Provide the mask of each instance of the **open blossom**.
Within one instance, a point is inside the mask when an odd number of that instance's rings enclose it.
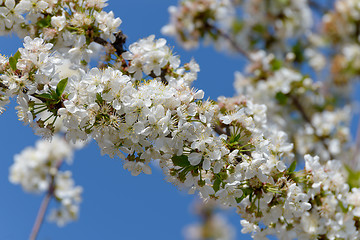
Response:
[[[110,38],[111,42],[114,42],[115,40],[115,36],[112,34],[118,31],[117,30],[121,23],[122,22],[120,18],[114,18],[114,14],[111,10],[109,13],[107,13],[103,11],[101,12],[95,12],[95,18],[98,25],[104,36],[106,36],[106,38]]]

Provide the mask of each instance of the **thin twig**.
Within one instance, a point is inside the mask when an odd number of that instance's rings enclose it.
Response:
[[[167,72],[165,72],[167,71],[162,69],[161,74],[158,76],[157,77],[153,71],[149,74],[147,75],[153,78],[155,78],[160,77],[161,81],[164,85],[168,85],[168,82],[166,78],[165,77]]]
[[[294,96],[290,94],[290,97],[294,106],[299,112],[303,119],[311,126],[314,131],[314,133],[316,132],[316,128],[315,127],[312,123],[310,118],[306,113],[306,112],[301,104],[298,99]],[[228,40],[232,45],[236,51],[237,51],[248,59],[250,59],[249,54],[239,46],[238,45],[234,39],[233,39],[227,34],[218,29],[214,26],[210,26],[214,29],[222,36]],[[318,136],[316,135],[329,154],[330,158],[334,160],[334,156],[330,153],[328,144],[324,141],[327,140],[322,136]],[[220,127],[216,125],[214,129],[218,134],[226,134]]]
[[[230,43],[235,50],[249,60],[250,60],[250,57],[248,53],[238,45],[236,41],[227,33],[220,30],[220,29],[213,25],[208,26],[215,30],[218,34],[230,42]]]
[[[353,162],[355,163],[357,162],[356,159],[359,153],[360,149],[360,115],[359,117],[356,136],[355,148],[353,158]]]
[[[302,117],[305,121],[307,123],[310,125],[314,132],[314,134],[320,141],[329,154],[330,159],[335,159],[334,157],[329,150],[329,146],[328,145],[325,141],[326,139],[322,136],[318,136],[316,133],[316,128],[312,123],[311,119],[310,118],[307,114],[305,110],[299,101],[294,95],[291,94],[289,95],[291,99],[293,104],[296,108]]]
[[[322,14],[324,14],[328,12],[330,10],[328,9],[327,9],[323,6],[321,5],[317,2],[313,0],[309,0],[309,6],[314,8],[314,9],[318,11]]]
[[[31,240],[35,240],[37,236],[41,226],[43,222],[44,217],[53,193],[54,192],[49,190],[45,196],[42,202],[37,215],[32,231],[29,239]]]
[[[220,135],[225,134],[223,135],[227,135],[227,134],[219,125],[215,125],[213,128],[216,133]]]
[[[109,45],[111,45],[115,50],[117,55],[120,56],[121,56],[122,53],[126,51],[124,48],[124,47],[127,37],[122,31],[120,31],[115,34],[115,41],[112,43],[109,42],[100,37],[94,37],[93,40],[97,43],[104,46]]]
[[[8,87],[4,84],[0,82],[0,87],[6,89],[8,89]]]
[[[49,205],[49,203],[54,194],[55,188],[55,175],[52,175],[51,178],[49,187],[47,192],[40,206],[37,216],[30,235],[29,239],[32,240],[36,240],[37,234],[38,236],[39,231],[44,219],[45,214]],[[59,169],[62,163],[62,161],[59,161],[56,166],[56,169]]]

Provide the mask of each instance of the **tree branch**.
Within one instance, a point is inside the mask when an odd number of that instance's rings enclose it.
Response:
[[[237,42],[226,33],[223,32],[215,26],[210,25],[213,29],[219,33],[219,34],[230,42],[236,51],[243,55],[245,57],[250,60],[249,54],[239,46],[238,46]],[[296,97],[290,94],[290,97],[292,101],[293,105],[299,112],[302,117],[305,121],[307,123],[313,128],[315,134],[316,129],[315,127],[312,123],[310,118],[306,113],[306,112],[301,104]],[[322,136],[314,135],[317,137],[328,152],[331,159],[334,159],[334,156],[330,153],[328,144],[324,141],[327,140]],[[227,134],[220,127],[216,125],[214,128],[215,132],[219,134]]]
[[[50,201],[53,196],[55,189],[55,175],[52,175],[51,178],[49,187],[47,192],[40,206],[37,216],[30,235],[29,239],[32,240],[36,240],[38,234],[41,226],[43,222],[45,214],[49,205]],[[59,169],[62,163],[62,161],[61,161],[57,163],[56,168],[57,169]]]
[[[37,215],[32,231],[29,239],[31,240],[35,240],[37,236],[41,226],[43,222],[44,217],[50,201],[52,196],[53,196],[53,190],[49,190],[54,187],[50,187],[42,202]]]
[[[309,0],[309,6],[320,12],[322,14],[324,14],[328,12],[329,10],[325,8],[325,7],[321,5],[317,2],[313,0]]]
[[[250,60],[250,57],[248,53],[238,45],[236,41],[227,33],[224,32],[215,26],[209,24],[209,27],[213,29],[221,36],[230,42],[231,46],[239,53],[243,55],[246,59]]]
[[[8,89],[8,87],[4,84],[0,82],[0,87],[6,89]]]
[[[302,117],[305,121],[307,123],[310,125],[314,132],[314,134],[320,141],[329,154],[330,159],[335,159],[334,157],[329,150],[329,147],[327,143],[325,142],[326,138],[322,136],[318,136],[316,133],[316,128],[312,123],[311,119],[310,118],[307,114],[305,110],[299,101],[295,96],[290,93],[289,95],[291,99],[293,104],[296,108]]]
[[[219,125],[215,125],[213,128],[215,132],[219,134],[219,135],[223,135],[222,134],[230,136],[230,135],[227,134]]]
[[[101,45],[105,46],[109,44],[110,45],[116,50],[116,54],[119,56],[121,56],[121,54],[127,50],[124,49],[124,45],[126,41],[127,37],[122,31],[120,31],[114,35],[116,39],[115,39],[114,43],[111,43],[107,41],[100,37],[95,37],[93,38],[94,42],[95,42]]]

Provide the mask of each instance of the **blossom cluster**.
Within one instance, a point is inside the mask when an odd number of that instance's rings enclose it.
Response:
[[[14,163],[10,168],[10,172],[9,179],[11,183],[21,185],[24,190],[31,193],[41,193],[48,192],[48,194],[54,195],[54,198],[60,205],[58,209],[53,209],[49,216],[49,220],[54,221],[60,226],[77,219],[79,214],[79,206],[81,199],[82,187],[73,185],[75,184],[70,171],[61,171],[60,168],[65,161],[69,164],[72,162],[73,152],[76,146],[69,143],[59,136],[55,135],[50,142],[46,140],[41,140],[37,142],[35,147],[28,147],[14,157]]]
[[[191,193],[198,192],[205,201],[213,200],[219,205],[235,208],[242,218],[243,233],[251,233],[254,238],[265,239],[267,235],[275,235],[282,239],[356,239],[359,234],[360,218],[359,183],[349,181],[353,173],[346,166],[352,157],[349,150],[349,108],[344,104],[334,104],[334,97],[323,93],[325,84],[315,82],[295,69],[297,63],[301,63],[299,46],[294,45],[291,52],[280,47],[292,37],[297,38],[307,33],[313,24],[307,1],[271,1],[184,0],[179,8],[171,7],[171,22],[162,31],[177,35],[186,48],[195,46],[202,37],[238,50],[238,46],[249,48],[268,48],[276,54],[268,54],[262,50],[246,55],[250,62],[247,68],[247,76],[237,73],[235,87],[239,95],[232,98],[219,97],[217,101],[204,100],[204,91],[191,88],[191,84],[197,77],[199,67],[194,60],[181,66],[179,57],[173,54],[165,39],[156,39],[153,35],[130,44],[128,52],[124,48],[124,37],[118,30],[122,20],[102,10],[107,1],[84,0],[80,1],[7,0],[1,4],[0,30],[3,34],[12,30],[20,34],[31,34],[24,38],[24,47],[9,58],[0,55],[0,113],[12,98],[16,98],[19,119],[33,128],[35,134],[51,139],[52,143],[44,141],[16,156],[10,175],[11,182],[21,184],[24,189],[31,192],[47,192],[61,202],[61,207],[51,213],[50,218],[61,225],[77,217],[81,188],[74,185],[70,172],[61,172],[59,168],[65,158],[71,158],[74,147],[69,142],[85,141],[90,138],[96,141],[102,154],[122,158],[125,167],[132,175],[151,174],[150,162],[158,160],[167,181]],[[89,68],[90,57],[99,50],[106,51],[102,67]],[[296,158],[305,158],[305,170],[295,172]],[[312,65],[320,67],[316,51],[309,48],[307,56],[314,60]],[[235,19],[236,7],[243,5],[243,20]],[[65,134],[65,139],[53,136],[59,127]],[[349,50],[344,52],[351,60],[356,55]],[[352,1],[340,0],[336,6]],[[336,11],[345,10],[337,6]]]
[[[186,48],[192,48],[198,46],[200,40],[204,39],[205,42],[213,42],[220,49],[226,49],[231,51],[235,45],[240,45],[242,49],[261,48],[266,48],[269,50],[276,51],[283,49],[287,40],[299,37],[308,33],[313,25],[313,18],[311,10],[306,0],[292,1],[275,0],[270,3],[266,1],[256,0],[235,1],[223,0],[183,0],[177,7],[173,6],[169,7],[170,17],[170,23],[162,28],[162,32],[167,35],[176,36],[177,40]]]
[[[324,43],[321,46],[325,46],[332,43],[339,51],[333,51],[330,65],[331,67],[331,73],[330,77],[336,86],[346,90],[351,86],[351,80],[356,79],[360,69],[359,62],[360,50],[358,42],[360,36],[358,30],[358,24],[360,13],[359,2],[352,0],[343,0],[334,2],[334,8],[322,17],[322,27]]]
[[[292,138],[296,146],[295,151],[302,156],[307,153],[318,155],[325,159],[341,157],[343,160],[351,156],[344,156],[350,140],[349,120],[350,114],[350,106],[345,106],[341,108],[332,109],[331,101],[332,96],[321,95],[320,92],[324,87],[321,83],[315,82],[307,76],[304,76],[289,65],[275,58],[274,54],[268,54],[261,50],[250,55],[251,61],[247,67],[248,75],[244,75],[238,72],[236,73],[235,86],[238,94],[245,94],[255,100],[253,101],[266,103],[269,118],[269,124],[284,131],[292,134]]]
[[[286,133],[276,129],[270,130],[267,124],[266,107],[255,103],[243,96],[234,99],[220,98],[217,102],[201,100],[204,95],[203,91],[190,89],[188,81],[178,74],[177,79],[168,77],[165,83],[161,77],[138,81],[133,73],[127,75],[118,70],[111,68],[100,69],[94,68],[88,71],[79,70],[78,74],[62,79],[56,71],[57,67],[64,64],[60,57],[55,56],[50,50],[52,46],[44,43],[42,39],[34,39],[26,38],[24,48],[19,50],[20,55],[16,60],[16,68],[12,69],[10,62],[6,64],[2,83],[8,87],[8,91],[18,94],[19,116],[30,116],[25,120],[43,131],[37,132],[48,137],[53,131],[52,123],[47,124],[48,119],[58,119],[64,123],[67,141],[85,140],[90,137],[96,140],[103,154],[107,154],[112,157],[116,155],[124,160],[124,167],[134,175],[151,173],[150,162],[154,159],[158,159],[168,181],[191,192],[199,192],[203,199],[215,199],[219,204],[230,207],[236,207],[243,218],[242,225],[257,226],[252,229],[253,233],[267,233],[281,236],[285,232],[290,234],[289,228],[299,232],[295,223],[299,222],[303,212],[312,209],[311,197],[305,191],[305,185],[287,168],[286,163],[293,161],[292,144],[288,143]],[[132,45],[137,46],[163,46],[162,40],[155,40],[151,37]],[[18,81],[8,80],[16,73],[27,78],[25,85],[17,85]],[[36,102],[40,105],[47,119],[43,121],[34,108]],[[261,230],[257,225],[260,221],[267,227]],[[136,56],[133,52],[128,52],[128,58]],[[39,63],[37,53],[45,59]],[[72,186],[71,181],[66,185]],[[143,51],[145,55],[149,52]]]
[[[92,0],[71,1],[23,0],[19,1],[11,0],[1,1],[0,12],[2,16],[0,19],[0,32],[2,36],[14,31],[22,39],[26,36],[35,37],[41,37],[45,40],[54,44],[54,48],[65,55],[74,63],[79,64],[84,64],[89,63],[91,56],[98,53],[100,45],[96,43],[96,39],[109,40],[112,42],[116,41],[115,32],[116,34],[121,23],[120,18],[115,18],[113,11],[107,12],[101,10],[107,5],[105,0],[96,1]]]
[[[235,16],[234,6],[231,0],[203,0],[199,1],[191,0],[181,1],[181,5],[178,7],[172,6],[168,8],[171,15],[170,23],[162,28],[162,32],[167,35],[176,36],[179,42],[187,49],[198,46],[199,40],[204,37],[208,41],[215,40],[220,43],[222,39],[218,39],[218,34],[217,29],[220,28],[226,30],[230,28]]]
[[[121,55],[122,58],[128,61],[125,66],[120,67],[124,72],[126,71],[131,78],[136,81],[140,81],[144,78],[150,77],[155,78],[160,77],[163,83],[175,81],[179,81],[180,79],[190,86],[193,81],[197,78],[197,74],[200,70],[198,64],[193,60],[181,67],[180,66],[180,61],[179,57],[173,54],[169,46],[166,45],[166,40],[162,38],[155,40],[155,36],[151,34],[148,38],[142,39],[130,45],[128,50]]]

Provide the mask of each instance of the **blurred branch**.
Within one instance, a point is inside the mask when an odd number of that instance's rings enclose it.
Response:
[[[315,10],[316,10],[322,14],[324,14],[328,12],[330,10],[321,5],[317,2],[314,0],[309,0],[309,6],[311,7]]]
[[[318,136],[316,133],[316,128],[312,123],[311,119],[310,118],[307,114],[305,110],[296,96],[295,96],[290,93],[290,95],[289,95],[292,101],[294,107],[296,107],[296,108],[302,117],[305,121],[307,123],[310,125],[314,132],[314,134],[320,141],[329,154],[330,159],[334,159],[334,157],[329,150],[329,146],[328,145],[325,141],[326,139],[322,136]]]
[[[354,155],[352,159],[353,163],[356,163],[356,159],[359,153],[360,149],[360,115],[359,118],[357,128],[356,139],[355,146]]]
[[[43,222],[44,217],[50,201],[53,194],[53,181],[52,183],[49,188],[49,189],[42,202],[39,210],[29,239],[31,240],[35,240],[37,236],[41,226]]]
[[[307,114],[301,103],[299,101],[295,96],[290,94],[290,97],[292,101],[293,106],[297,109],[301,116],[304,120],[307,123],[311,126],[313,130],[315,135],[320,141],[329,154],[330,159],[334,159],[334,156],[330,153],[328,144],[324,141],[326,140],[323,136],[319,136],[315,134],[316,133],[316,129],[314,125],[312,124],[311,119]],[[231,36],[226,33],[223,32],[215,26],[210,25],[214,30],[218,32],[219,36],[220,35],[229,41],[237,52],[241,54],[249,60],[250,60],[249,54],[237,44],[237,43]],[[219,126],[215,126],[214,130],[219,134],[224,134],[224,132]]]
[[[6,89],[8,89],[8,87],[4,84],[0,82],[0,87]]]
[[[47,192],[40,206],[37,216],[30,235],[29,239],[32,240],[36,240],[38,234],[41,226],[44,220],[44,217],[48,207],[51,199],[53,196],[55,189],[55,175],[52,175],[51,178],[49,187]],[[59,169],[62,163],[62,161],[61,161],[57,164],[56,169]]]
[[[232,47],[239,53],[243,55],[246,59],[250,60],[250,56],[249,56],[248,52],[247,52],[239,46],[235,40],[235,39],[232,38],[228,33],[224,32],[215,26],[209,24],[209,27],[216,31],[218,34],[227,40],[228,40]]]

